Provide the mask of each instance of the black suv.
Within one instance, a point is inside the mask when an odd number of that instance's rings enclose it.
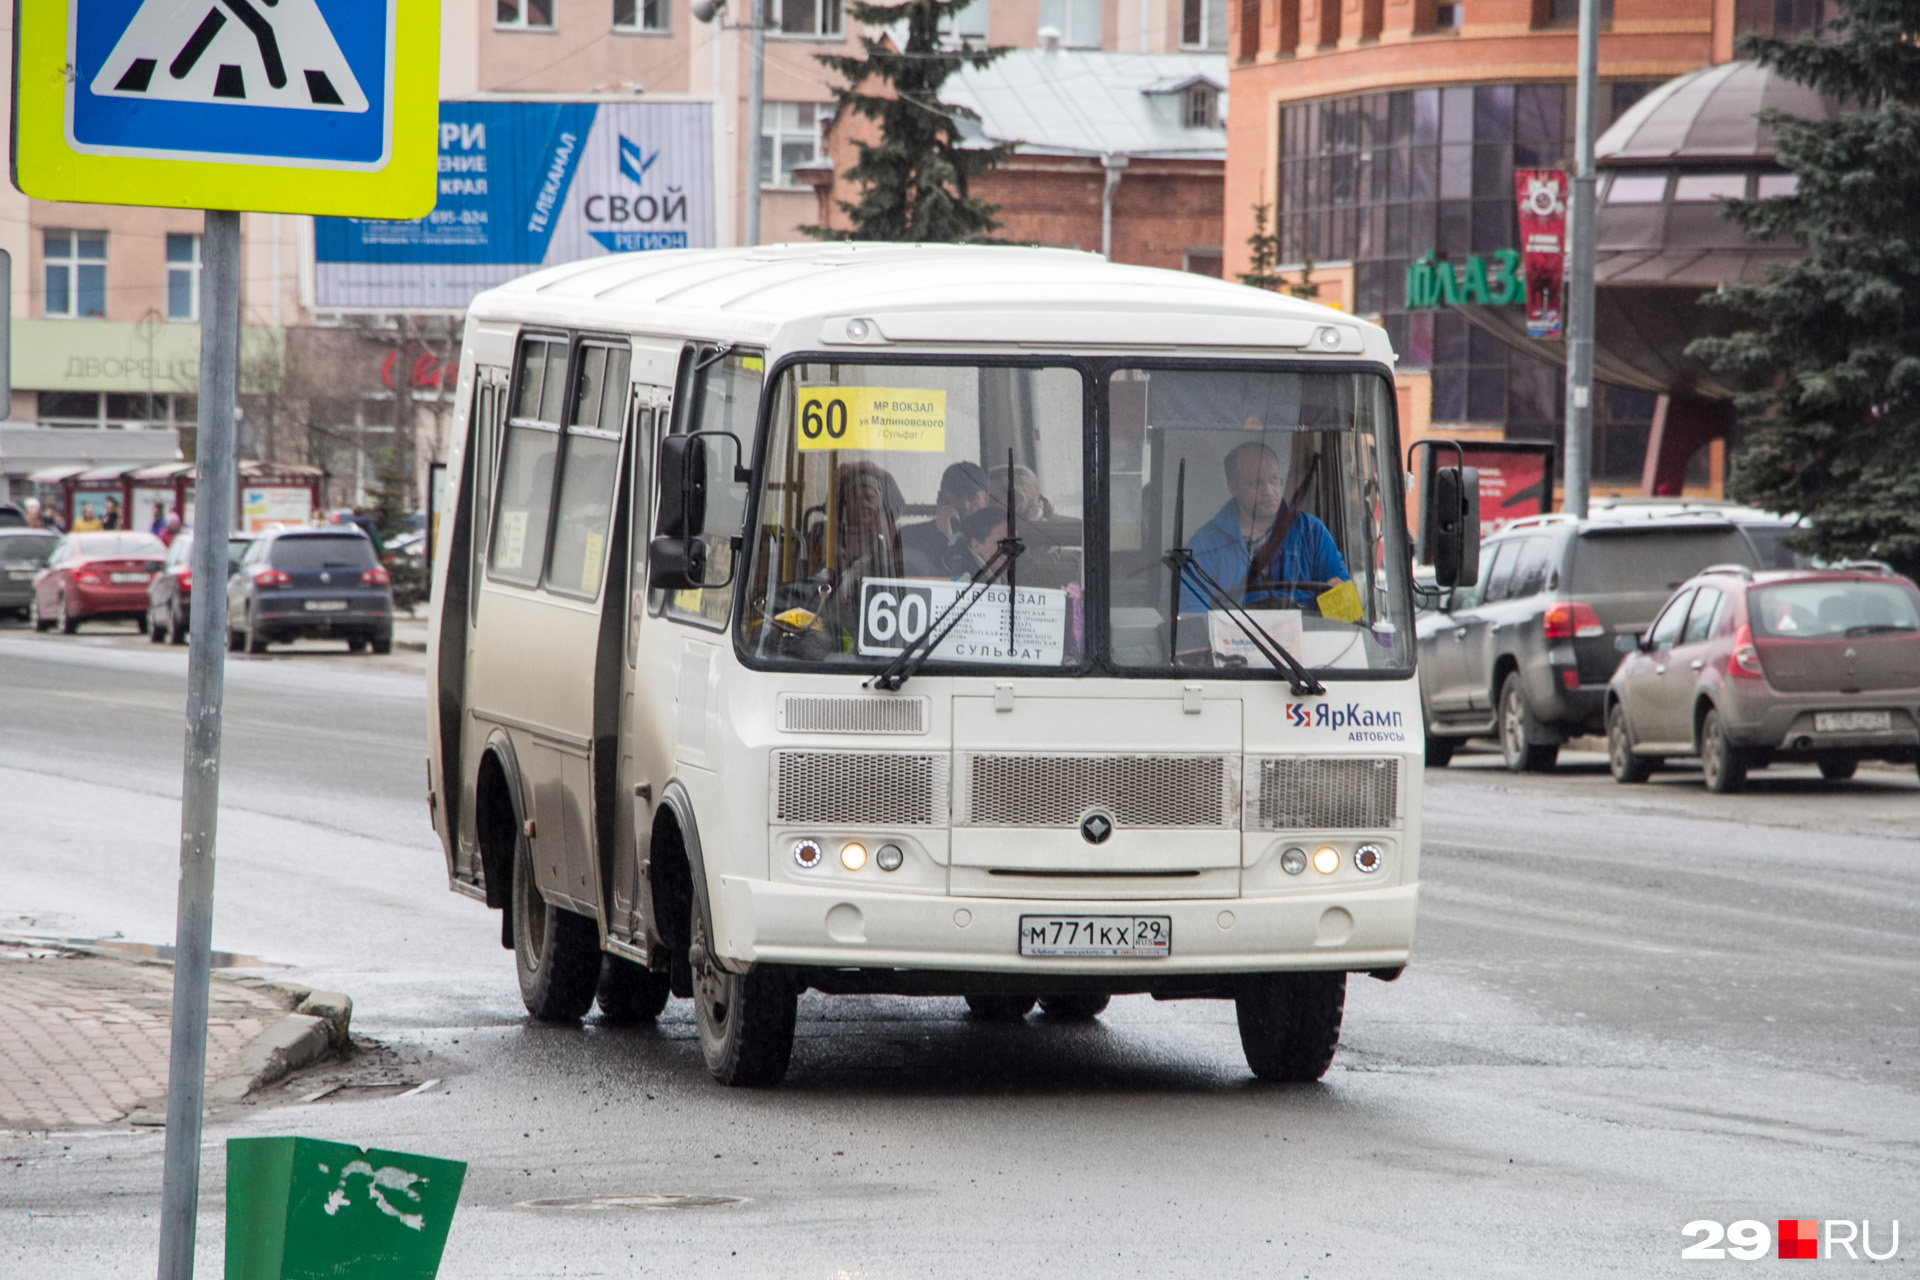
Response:
[[[263,654],[269,643],[304,638],[344,638],[353,652],[390,653],[392,644],[393,604],[388,571],[378,563],[373,543],[359,530],[335,527],[283,530],[260,535],[248,548],[228,582],[228,648]]]
[[[1710,565],[1725,563],[1760,568],[1793,567],[1793,557],[1779,542],[1796,527],[1792,521],[1729,505],[1707,508],[1639,504],[1601,511],[1584,521],[1556,514],[1519,520],[1491,536],[1482,547],[1478,585],[1446,591],[1416,620],[1427,764],[1443,767],[1466,738],[1497,737],[1508,768],[1515,772],[1550,769],[1567,737],[1602,733],[1606,687],[1621,657],[1621,637],[1638,637],[1678,585]]]

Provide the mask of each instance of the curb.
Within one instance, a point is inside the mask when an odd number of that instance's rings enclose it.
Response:
[[[348,995],[250,976],[233,976],[219,979],[265,994],[278,1001],[289,1011],[241,1048],[227,1074],[206,1086],[205,1102],[235,1102],[332,1052],[349,1048],[353,1002]],[[0,942],[50,947],[133,964],[172,967],[171,959],[130,955],[118,949],[77,940],[3,936]],[[138,1126],[164,1126],[167,1101],[165,1095],[138,1099],[125,1121]]]

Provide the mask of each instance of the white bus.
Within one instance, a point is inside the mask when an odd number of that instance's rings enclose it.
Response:
[[[430,647],[430,805],[453,888],[499,911],[528,1011],[541,1020],[649,1020],[673,997],[692,998],[707,1066],[729,1085],[773,1084],[787,1070],[802,991],[959,996],[979,1019],[1096,1018],[1115,993],[1234,1000],[1249,1066],[1266,1079],[1318,1079],[1337,1045],[1348,972],[1392,979],[1408,961],[1418,889],[1422,734],[1390,348],[1381,329],[1330,309],[1235,285],[1046,249],[836,244],[624,255],[545,270],[479,296],[468,313],[451,468],[458,495],[436,555]]]

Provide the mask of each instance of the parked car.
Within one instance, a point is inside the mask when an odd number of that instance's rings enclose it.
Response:
[[[31,603],[34,592],[33,585],[60,536],[52,532],[22,528],[0,527],[0,613],[16,613],[23,619],[31,616]]]
[[[353,652],[391,653],[393,604],[388,571],[378,563],[373,542],[355,528],[338,526],[271,531],[253,540],[228,584],[228,648],[263,654],[269,644],[301,638],[344,638]]]
[[[1678,585],[1716,562],[1762,567],[1776,555],[1777,539],[1798,526],[1750,509],[1693,510],[1646,507],[1579,520],[1561,514],[1520,519],[1487,540],[1482,549],[1478,584],[1442,594],[1438,608],[1415,617],[1428,765],[1443,766],[1461,743],[1473,737],[1495,736],[1508,768],[1516,772],[1550,769],[1567,737],[1603,732],[1607,684],[1621,658],[1614,637],[1641,633]]]
[[[83,620],[133,620],[143,632],[146,627],[147,586],[167,554],[164,544],[149,534],[121,531],[69,534],[59,539],[35,581],[31,605],[34,629],[44,631],[57,626],[68,635],[77,633]]]
[[[148,634],[154,643],[186,644],[189,635],[191,612],[191,571],[193,536],[184,531],[170,544],[162,571],[154,576],[148,591]],[[235,531],[229,534],[227,553],[228,576],[235,572],[254,534]]]
[[[1640,783],[1670,756],[1698,756],[1708,790],[1723,793],[1741,790],[1750,771],[1777,761],[1813,761],[1828,780],[1850,778],[1863,758],[1920,763],[1920,589],[1880,565],[1845,565],[1827,569],[1757,572],[1741,566],[1713,566],[1681,586],[1645,634],[1635,639],[1608,685],[1606,711],[1611,772],[1622,783]]]
[[[0,503],[0,529],[30,527],[30,523],[24,510],[15,504],[7,503]]]

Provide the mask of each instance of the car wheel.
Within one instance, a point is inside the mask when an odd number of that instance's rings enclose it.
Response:
[[[1645,783],[1650,776],[1651,771],[1646,762],[1634,753],[1623,704],[1616,702],[1609,707],[1606,720],[1610,772],[1616,782],[1624,784]]]
[[[1444,768],[1448,765],[1456,750],[1456,743],[1453,739],[1436,737],[1428,733],[1424,739],[1425,766],[1429,768]]]
[[[30,599],[29,608],[29,621],[34,632],[39,633],[44,632],[49,629],[52,624],[41,615],[37,593]]]
[[[1858,760],[1843,758],[1820,761],[1818,767],[1823,778],[1830,781],[1841,781],[1853,778],[1858,768]]]
[[[164,644],[168,637],[168,630],[166,625],[156,620],[150,607],[143,627],[153,644]]]
[[[392,639],[391,635],[373,639],[370,643],[371,652],[378,655],[392,654]]]
[[[596,993],[596,1001],[603,1021],[612,1025],[626,1026],[655,1020],[664,1009],[670,996],[670,974],[655,973],[634,961],[610,954],[603,957]]]
[[[530,863],[531,852],[523,841],[516,852],[513,869],[512,933],[519,983],[525,1008],[536,1019],[552,1022],[576,1022],[593,1006],[601,969],[597,927],[591,919],[547,904],[538,887]]]
[[[74,635],[78,633],[80,628],[80,620],[70,616],[67,601],[63,592],[57,606],[57,625],[62,632],[67,635]]]
[[[169,632],[171,644],[182,645],[187,643],[189,636],[188,622],[180,617],[177,608],[169,606]]]
[[[1095,1020],[1110,1004],[1110,995],[1103,993],[1074,993],[1040,997],[1039,1004],[1041,1010],[1050,1020],[1072,1022],[1087,1022]]]
[[[1264,1080],[1292,1082],[1318,1081],[1330,1066],[1337,1047],[1343,1016],[1346,973],[1337,971],[1266,975],[1251,980],[1236,997],[1237,1022],[1246,1058],[1255,1075]]]
[[[1543,733],[1532,713],[1518,672],[1508,674],[1502,685],[1499,701],[1499,733],[1503,756],[1508,770],[1515,773],[1547,771],[1554,768],[1560,744],[1536,742]]]
[[[349,652],[357,654],[365,652],[367,645],[367,640],[359,638],[354,638],[347,641]]]
[[[144,613],[135,618],[136,628],[139,633],[146,634],[150,632],[151,620],[149,614]]]
[[[798,992],[790,976],[775,968],[761,965],[745,975],[725,971],[712,956],[702,915],[696,903],[693,909],[689,952],[700,1044],[710,1073],[719,1083],[743,1088],[776,1085],[787,1073],[794,1040]]]
[[[965,1001],[972,1016],[982,1021],[1008,1023],[1022,1021],[1035,1006],[1035,997],[996,993],[977,993],[965,995]]]
[[[258,655],[267,653],[269,642],[259,628],[257,621],[251,610],[249,610],[246,623],[245,640],[246,651],[251,654]]]
[[[1704,782],[1708,791],[1717,794],[1729,794],[1741,791],[1746,784],[1748,765],[1743,753],[1729,741],[1717,710],[1708,710],[1701,731],[1701,754]]]

